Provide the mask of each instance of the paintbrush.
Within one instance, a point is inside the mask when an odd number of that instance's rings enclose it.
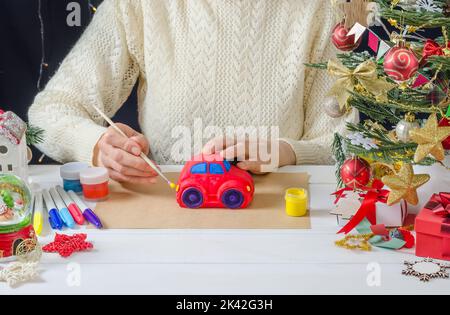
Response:
[[[141,152],[140,156],[157,174],[166,181],[171,188],[171,189],[175,189],[176,185],[172,182],[163,174],[155,163],[149,159],[145,153]],[[92,105],[99,115],[101,115],[114,130],[124,137],[128,139],[130,138],[112,121],[112,120],[97,107],[94,105]]]

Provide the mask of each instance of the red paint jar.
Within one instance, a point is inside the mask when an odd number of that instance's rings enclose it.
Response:
[[[108,198],[109,194],[109,180],[108,169],[99,167],[95,167],[84,170],[80,173],[80,181],[83,189],[83,193],[85,200],[95,202],[102,201]]]

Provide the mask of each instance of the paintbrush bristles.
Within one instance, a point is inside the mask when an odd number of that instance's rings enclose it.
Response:
[[[155,163],[154,163],[142,152],[140,156],[155,172],[167,182],[172,189],[175,187],[175,184],[170,181],[159,169]],[[113,121],[96,106],[92,105],[93,107],[104,120],[117,132],[124,137],[128,139],[130,138],[113,122]]]

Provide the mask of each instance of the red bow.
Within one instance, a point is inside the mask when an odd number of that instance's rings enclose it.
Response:
[[[348,224],[341,229],[338,234],[344,233],[346,234],[350,233],[353,229],[357,227],[360,222],[366,217],[372,225],[376,225],[376,203],[378,202],[387,203],[387,199],[390,191],[383,189],[384,185],[380,180],[375,180],[373,183],[371,188],[366,188],[367,192],[366,194],[362,196],[364,199],[360,208],[348,223]],[[342,198],[343,192],[339,196],[339,192],[337,192],[338,198]]]
[[[441,193],[439,194],[435,194],[426,206],[426,208],[433,211],[433,213],[439,216],[446,218],[446,217],[450,217],[450,193]]]
[[[428,59],[428,57],[433,56],[441,56],[445,55],[445,50],[444,52],[445,47],[441,47],[438,43],[433,40],[428,39],[424,47],[422,55],[424,60]],[[450,42],[447,47],[448,48],[450,48]]]

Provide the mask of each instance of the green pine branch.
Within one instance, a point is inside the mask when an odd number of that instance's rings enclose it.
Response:
[[[343,65],[352,70],[356,69],[360,64],[368,60],[374,60],[374,58],[367,52],[363,52],[357,53],[351,52],[353,53],[345,53],[337,54],[337,58]],[[324,70],[327,70],[328,66],[328,60],[327,62],[311,64],[304,64],[308,67]],[[381,72],[383,69],[382,65],[379,65]]]
[[[436,12],[427,12],[423,11],[419,12],[415,11],[406,11],[399,7],[393,8],[391,6],[392,1],[388,0],[377,0],[381,7],[381,14],[383,18],[388,19],[393,19],[405,25],[414,26],[424,28],[436,28],[445,27],[450,29],[450,18],[446,17],[444,13]],[[435,4],[437,4],[442,8],[444,7],[445,3],[442,1],[435,1]]]
[[[418,146],[416,143],[404,143],[392,140],[389,136],[387,132],[379,129],[374,129],[368,128],[365,124],[359,123],[361,124],[348,124],[347,129],[352,132],[359,132],[367,138],[374,139],[378,146],[379,147],[368,150],[361,146],[352,144],[350,139],[345,139],[344,142],[348,153],[369,158],[375,161],[394,164],[392,163],[403,162],[413,163],[416,150]],[[419,164],[422,165],[431,165],[437,162],[437,161],[431,158],[427,158]]]
[[[389,102],[382,102],[378,101],[372,97],[366,96],[353,92],[349,100],[349,105],[357,109],[361,112],[365,114],[373,120],[382,123],[391,123],[395,125],[403,118],[405,113],[428,114],[439,112],[437,108],[433,107],[427,97],[428,94],[423,91],[410,89],[404,90],[399,89],[389,92]]]
[[[336,171],[337,187],[338,189],[343,187],[343,183],[342,179],[340,175],[340,170],[346,159],[346,156],[343,141],[344,143],[344,139],[340,134],[336,133],[335,132],[332,148],[333,155],[336,161]]]
[[[27,145],[29,146],[38,144],[43,142],[44,140],[44,130],[38,127],[37,127],[29,125],[28,126],[26,133],[26,137]]]

